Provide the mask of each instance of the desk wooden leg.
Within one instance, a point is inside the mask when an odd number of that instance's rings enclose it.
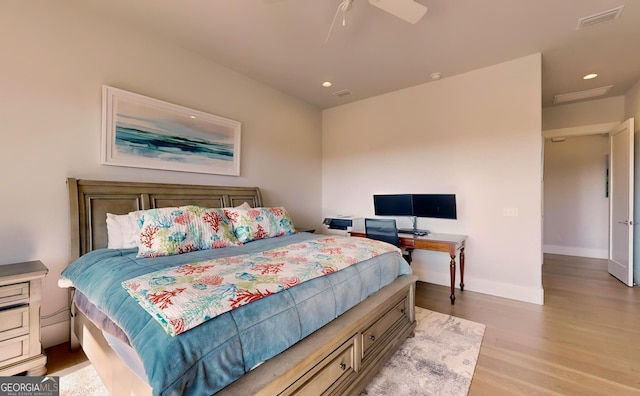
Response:
[[[452,306],[454,303],[455,305],[455,279],[456,265],[455,254],[451,254],[453,255],[450,255],[451,259],[450,264],[450,273],[451,289],[451,293],[450,297]]]
[[[460,285],[461,293],[464,289],[464,273],[465,265],[464,246],[460,251],[460,267],[461,281]]]

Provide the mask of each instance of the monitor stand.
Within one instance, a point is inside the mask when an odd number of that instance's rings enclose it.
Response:
[[[429,234],[429,230],[423,230],[417,229],[417,217],[413,215],[412,220],[412,228],[410,229],[398,229],[398,233],[412,234],[416,236],[424,236]]]

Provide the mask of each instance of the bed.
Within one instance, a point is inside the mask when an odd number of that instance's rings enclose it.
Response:
[[[82,347],[111,394],[215,394],[226,395],[249,394],[269,395],[282,394],[358,394],[392,353],[412,332],[415,326],[414,307],[415,277],[397,252],[379,254],[328,275],[307,281],[226,312],[173,337],[121,287],[107,287],[109,282],[117,283],[131,276],[119,273],[119,267],[134,267],[136,276],[143,273],[142,267],[150,267],[149,271],[169,271],[173,266],[208,260],[230,260],[236,258],[257,257],[296,246],[330,243],[330,238],[305,232],[252,241],[239,246],[190,252],[169,257],[137,258],[135,249],[107,249],[107,213],[120,214],[150,209],[194,205],[205,208],[226,208],[247,205],[257,209],[263,205],[259,188],[184,185],[81,180],[71,178],[67,180],[69,190],[72,264],[65,270],[78,276],[69,288],[71,301],[71,348]],[[222,321],[230,322],[235,329],[233,334],[222,333]],[[99,294],[118,295],[105,304],[96,300]],[[326,310],[316,300],[335,299]],[[215,351],[223,350],[215,362],[208,360]],[[87,279],[92,277],[102,280],[95,286]],[[104,273],[92,273],[89,268],[102,268]],[[275,322],[285,323],[287,327],[275,329]]]

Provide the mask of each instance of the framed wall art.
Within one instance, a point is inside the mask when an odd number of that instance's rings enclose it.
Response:
[[[191,109],[108,86],[103,86],[102,163],[108,165],[237,176],[240,174],[240,145],[241,123],[233,120]]]

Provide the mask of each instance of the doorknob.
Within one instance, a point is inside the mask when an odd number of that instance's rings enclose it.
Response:
[[[632,221],[626,220],[624,221],[618,221],[619,224],[632,225],[633,223]]]

